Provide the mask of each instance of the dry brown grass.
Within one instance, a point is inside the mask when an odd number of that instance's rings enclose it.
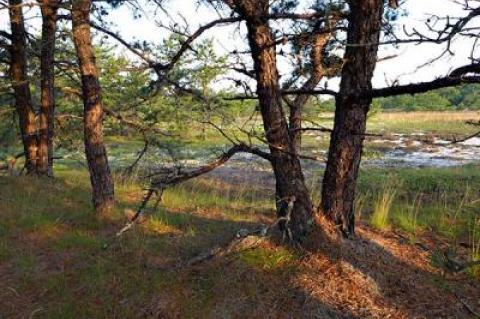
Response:
[[[470,120],[474,120],[479,118],[480,114],[478,111],[417,111],[413,112],[383,112],[376,115],[376,120],[386,122],[404,121],[425,122],[429,122],[433,121],[440,122],[464,122]]]

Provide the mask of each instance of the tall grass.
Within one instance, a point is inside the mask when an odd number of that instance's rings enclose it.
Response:
[[[471,261],[476,261],[480,260],[480,216],[473,221],[471,228],[470,235],[470,247],[471,245],[470,257]],[[473,275],[480,278],[480,265],[476,265],[471,268],[470,271]]]
[[[393,202],[395,201],[396,191],[392,185],[386,184],[374,203],[374,209],[373,213],[370,218],[370,224],[374,227],[378,229],[384,229],[388,228],[390,224],[389,221],[389,217]]]
[[[413,236],[412,240],[415,240],[418,231],[421,226],[419,219],[421,210],[422,198],[422,193],[415,195],[413,200],[411,204],[407,201],[404,206],[397,205],[393,218],[394,223],[412,234]]]
[[[472,132],[476,129],[465,122],[472,119],[478,118],[478,112],[473,111],[457,112],[450,112],[431,111],[427,112],[383,112],[377,115],[368,123],[368,130],[385,130],[389,132],[401,133],[422,132],[427,132],[439,134],[465,134],[468,132]]]
[[[356,216],[354,217],[358,220],[361,220],[363,215],[363,211],[368,201],[369,195],[369,193],[364,194],[360,193],[358,194],[357,194],[354,205]]]

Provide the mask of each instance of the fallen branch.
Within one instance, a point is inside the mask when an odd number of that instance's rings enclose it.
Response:
[[[146,194],[143,199],[140,206],[139,207],[136,212],[125,225],[125,226],[116,233],[116,236],[119,237],[124,233],[131,229],[137,222],[138,221],[140,216],[143,214],[145,209],[153,194],[157,194],[158,198],[156,203],[154,207],[157,207],[160,202],[162,198],[163,193],[163,189],[158,190],[150,188],[151,189],[148,189]]]
[[[225,152],[219,157],[210,163],[199,167],[195,169],[184,172],[175,172],[166,176],[159,178],[154,179],[151,183],[151,188],[158,189],[162,189],[170,185],[174,185],[199,176],[207,173],[213,170],[227,162],[232,156],[236,154],[241,152],[254,154],[268,160],[272,159],[270,154],[264,152],[257,148],[249,146],[245,144],[237,144],[232,147]]]
[[[455,296],[468,312],[469,312],[473,315],[478,318],[480,318],[480,313],[475,311],[472,306],[467,303],[467,302],[463,297],[456,293],[454,293]]]
[[[198,255],[192,258],[186,262],[186,266],[192,266],[214,258],[224,256],[229,254],[233,252],[236,252],[254,248],[260,244],[266,237],[269,229],[270,228],[266,226],[262,226],[261,228],[251,231],[250,232],[244,229],[240,229],[232,240],[222,247],[223,246],[217,246],[206,252]],[[181,264],[180,267],[184,267]]]
[[[155,177],[155,175],[151,175],[148,177],[154,177],[139,207],[133,217],[126,223],[124,227],[117,232],[115,236],[119,237],[124,233],[131,229],[137,222],[139,218],[144,212],[147,205],[153,195],[157,193],[158,199],[154,207],[157,207],[161,201],[164,189],[169,186],[175,185],[207,173],[227,162],[235,153],[244,152],[255,154],[269,160],[271,159],[270,154],[264,152],[255,147],[251,147],[245,144],[239,144],[235,145],[225,152],[219,157],[210,163],[199,167],[195,169],[183,172],[177,171],[164,173],[164,176],[160,177]]]

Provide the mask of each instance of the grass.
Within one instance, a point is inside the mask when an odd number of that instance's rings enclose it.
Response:
[[[374,204],[374,208],[373,212],[370,217],[370,222],[373,227],[380,229],[387,229],[389,226],[389,216],[393,201],[395,200],[396,190],[390,185],[386,185],[376,199]]]
[[[294,254],[289,250],[285,248],[279,248],[274,251],[268,250],[261,247],[253,250],[248,250],[241,252],[239,258],[248,265],[254,267],[258,269],[269,270],[278,270],[285,271],[286,268],[294,266],[296,258]]]
[[[285,284],[302,269],[301,256],[283,247],[262,246],[239,253],[227,262],[227,268],[218,268],[215,263],[203,270],[175,270],[174,265],[227,240],[240,228],[253,227],[274,215],[272,201],[269,194],[245,185],[230,186],[223,181],[211,178],[203,178],[166,190],[163,206],[157,210],[148,209],[148,219],[118,241],[112,240],[125,221],[123,208],[134,209],[142,195],[141,185],[131,181],[116,182],[118,208],[109,217],[100,219],[91,211],[88,178],[85,171],[58,170],[56,180],[21,177],[0,177],[0,184],[0,269],[9,269],[9,277],[0,284],[7,293],[0,305],[2,312],[14,317],[19,315],[27,317],[33,313],[40,318],[134,318],[145,315],[157,300],[170,300],[175,309],[162,305],[171,314],[177,313],[181,317],[227,317],[239,311],[226,296],[219,296],[218,291],[230,291],[242,301],[243,307],[274,302],[273,296],[289,300],[299,292],[292,288],[278,290],[274,296],[264,293]],[[389,211],[389,223],[416,233],[432,227],[440,233],[449,235],[452,241],[460,241],[466,235],[475,244],[472,249],[472,259],[478,253],[479,233],[470,220],[477,208],[476,193],[459,187],[457,181],[468,181],[469,190],[478,186],[480,175],[476,166],[467,166],[462,168],[435,170],[398,170],[393,173],[374,169],[361,172],[359,189],[362,206],[362,218],[368,220],[376,202],[378,210]],[[288,311],[288,306],[280,306],[281,311]],[[12,289],[24,299],[18,299]],[[422,200],[417,199],[421,192]]]
[[[471,247],[470,254],[470,260],[474,262],[480,260],[480,217],[476,217],[472,222],[470,235],[469,242]],[[469,269],[469,270],[472,275],[476,277],[480,277],[480,265],[476,265]]]
[[[85,171],[57,170],[57,178],[53,180],[24,177],[0,177],[0,267],[13,267],[8,281],[0,284],[3,288],[10,287],[23,296],[42,294],[41,310],[38,315],[45,318],[104,318],[109,317],[134,318],[139,316],[139,308],[151,301],[152,296],[165,294],[166,284],[179,303],[185,305],[185,314],[192,314],[208,304],[209,295],[206,286],[217,284],[215,277],[206,279],[187,274],[175,279],[170,270],[158,270],[172,261],[191,257],[227,239],[240,228],[252,226],[260,216],[255,213],[271,214],[271,204],[264,210],[268,202],[266,196],[257,199],[245,188],[237,193],[214,181],[200,180],[167,190],[162,207],[154,211],[150,209],[147,221],[119,241],[113,241],[114,235],[125,223],[123,208],[134,209],[142,195],[142,186],[130,181],[115,184],[119,208],[106,219],[98,219],[91,209],[88,177]],[[27,302],[29,307],[18,304],[15,312],[5,315],[17,316],[19,311],[23,311],[26,317],[38,309],[34,301]],[[253,261],[258,257],[248,256],[243,267],[263,268]],[[284,262],[279,252],[278,259],[264,261],[271,267]],[[184,293],[189,293],[196,298],[194,302],[184,300]],[[0,312],[6,311],[5,304],[12,303],[11,299],[0,303]]]
[[[358,198],[365,197],[362,204],[362,211],[370,211],[372,214],[362,214],[366,220],[381,228],[387,221],[396,227],[400,227],[414,236],[420,231],[430,231],[446,237],[454,244],[461,242],[468,243],[472,224],[478,217],[480,202],[478,192],[472,191],[480,188],[480,172],[475,164],[461,167],[437,169],[433,168],[385,170],[379,169],[369,169],[360,173]],[[480,234],[476,233],[474,236],[476,241],[480,239]]]
[[[271,222],[274,217],[273,191],[255,187],[254,183],[231,185],[220,178],[204,177],[166,190],[163,203],[158,209],[148,208],[146,221],[118,240],[114,240],[114,235],[125,223],[124,209],[135,209],[142,195],[142,186],[134,180],[116,181],[117,209],[107,218],[99,218],[91,211],[89,179],[84,167],[73,161],[62,161],[56,167],[56,180],[25,177],[0,177],[0,312],[7,317],[64,318],[137,318],[162,313],[181,318],[234,318],[240,313],[245,317],[258,317],[270,311],[291,312],[297,297],[301,305],[311,297],[300,283],[310,282],[305,273],[304,257],[286,248],[267,244],[197,268],[178,269],[184,261],[229,240],[240,228],[257,227],[261,223]],[[480,197],[480,168],[477,164],[444,169],[364,169],[360,173],[356,204],[358,218],[381,229],[400,228],[411,234],[415,240],[425,233],[443,237],[452,247],[462,242],[468,246],[468,259],[473,260],[480,258]],[[476,113],[462,113],[450,123],[441,122],[446,113],[378,114],[372,118],[369,130],[382,130],[384,121],[396,132],[408,133],[424,127],[441,134],[464,133],[463,120],[475,117]],[[215,132],[207,130],[208,139],[191,142],[188,146],[200,151],[213,145]],[[318,199],[322,171],[317,171],[308,183],[313,197]],[[124,151],[123,140],[112,138],[107,141],[114,145],[111,154],[121,156]],[[323,270],[313,269],[312,278],[319,278],[336,268],[330,264]],[[326,146],[328,141],[308,136],[305,140],[313,145]],[[133,154],[143,144],[129,141],[126,149]],[[327,115],[319,120],[325,126],[331,125],[331,119]],[[480,267],[471,268],[471,276],[480,277]],[[375,157],[377,152],[373,149],[368,156]],[[410,121],[399,121],[405,115]],[[320,281],[314,289],[323,288]]]
[[[476,120],[479,116],[479,112],[471,111],[459,112],[454,111],[448,112],[433,111],[431,112],[382,112],[376,115],[369,121],[368,130],[373,131],[386,131],[392,133],[401,133],[405,134],[412,133],[426,133],[444,135],[458,134],[461,135],[467,134],[475,131],[475,127],[464,123],[469,120]]]

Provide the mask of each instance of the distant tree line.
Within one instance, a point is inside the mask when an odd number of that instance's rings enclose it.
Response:
[[[466,110],[480,110],[480,86],[477,84],[466,84],[461,86],[453,87],[443,88],[424,93],[412,95],[407,94],[375,99],[372,103],[371,110],[400,111],[443,111]],[[325,100],[312,100],[306,111],[310,114],[326,111],[334,112],[335,106],[334,98]]]
[[[408,111],[414,111],[429,110],[433,111],[454,110],[476,110],[480,109],[480,96],[479,92],[480,86],[477,84],[468,84],[460,86],[444,88],[416,95],[402,95],[376,99],[374,103],[378,107],[382,109],[389,110],[396,109]]]

